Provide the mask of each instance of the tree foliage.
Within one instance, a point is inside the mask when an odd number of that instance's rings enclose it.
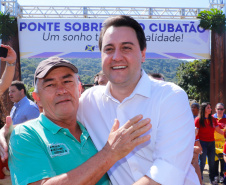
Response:
[[[200,21],[200,25],[202,28],[212,30],[218,32],[216,33],[221,33],[225,30],[225,26],[226,20],[225,15],[222,10],[214,9],[210,9],[209,11],[205,10],[200,12],[197,17],[198,19],[202,19]]]
[[[178,84],[181,87],[187,92],[189,99],[194,99],[200,102],[209,101],[210,95],[210,60],[194,60],[193,62],[181,63],[177,70],[177,74]]]
[[[157,59],[153,60],[151,59],[147,59],[142,65],[143,68],[148,74],[149,72],[154,73],[162,73],[165,77],[166,81],[176,82],[176,71],[178,66],[183,62],[182,60],[168,59],[169,60],[161,59]],[[83,84],[93,84],[94,80],[94,76],[102,69],[101,66],[101,59],[67,59],[69,60],[77,67],[79,71],[78,73]],[[21,59],[21,69],[22,79],[24,83],[30,86],[33,86],[34,73],[35,73],[36,68],[40,62],[40,61],[45,60],[42,58],[33,58],[29,59]]]
[[[4,43],[8,42],[11,38],[12,37],[16,35],[18,30],[17,26],[17,22],[15,18],[10,16],[10,15],[9,11],[8,13],[4,13],[0,12],[0,39],[2,39],[3,43]]]
[[[34,101],[32,94],[32,93],[34,90],[34,86],[32,86],[25,84],[26,91],[26,95],[30,100]]]

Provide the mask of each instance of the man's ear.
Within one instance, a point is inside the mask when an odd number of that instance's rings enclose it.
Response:
[[[40,101],[40,98],[38,93],[36,92],[32,92],[32,95],[35,101],[38,102]]]
[[[20,92],[24,95],[26,96],[24,89],[21,89]]]
[[[142,59],[142,63],[146,62],[145,61],[146,55],[146,48],[144,48],[142,52],[141,50]]]
[[[33,99],[37,102],[37,105],[42,107],[42,103],[41,103],[39,94],[36,92],[32,92]]]
[[[82,84],[83,83],[79,82],[78,86],[79,96],[80,99],[82,92]]]

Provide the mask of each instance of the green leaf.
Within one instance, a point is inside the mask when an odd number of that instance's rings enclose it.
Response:
[[[199,20],[200,18],[200,22],[199,26],[205,29],[213,30],[214,31],[220,34],[224,32],[225,30],[225,26],[226,20],[225,15],[222,10],[214,9],[210,9],[209,11],[205,10],[200,12],[197,17]]]
[[[194,99],[201,102],[208,100],[209,100],[210,84],[210,60],[194,60],[193,62],[183,63],[177,68],[177,72],[176,76],[177,76],[178,85],[182,87],[186,92],[188,95],[189,99]]]
[[[9,12],[4,14],[1,11],[0,16],[0,40],[1,38],[3,42],[5,42],[9,41],[12,36],[15,36],[18,30],[17,25],[16,19],[13,17],[11,17]]]

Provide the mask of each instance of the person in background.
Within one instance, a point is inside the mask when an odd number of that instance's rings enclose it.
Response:
[[[108,80],[107,76],[102,72],[104,71],[101,71],[95,75],[94,80],[94,85],[106,85],[108,81]]]
[[[98,72],[94,77],[94,86],[98,85],[98,81],[99,77]]]
[[[215,144],[214,133],[215,129],[218,133],[224,135],[224,133],[219,127],[217,123],[216,119],[211,116],[211,110],[212,112],[211,106],[209,102],[205,102],[201,104],[201,107],[200,114],[195,120],[195,127],[197,128],[198,132],[197,136],[198,136],[202,149],[203,153],[199,155],[199,163],[202,176],[203,176],[203,172],[206,162],[206,157],[208,157],[209,173],[209,177],[210,181],[212,184],[216,184],[215,180],[214,179],[214,171],[215,151]]]
[[[6,121],[6,112],[7,112],[4,105],[3,98],[4,98],[3,94],[8,88],[10,86],[13,79],[15,73],[16,59],[16,52],[10,46],[1,44],[1,47],[3,47],[7,49],[8,51],[6,58],[0,56],[1,62],[5,62],[6,64],[3,74],[0,81],[0,127],[1,129],[4,125]],[[9,172],[6,167],[9,165],[4,164],[8,162],[6,160],[5,163],[2,163],[2,161],[0,161],[1,165],[2,168],[0,170],[2,170],[0,173],[1,174],[4,176],[4,174],[7,175],[4,179],[0,179],[0,184],[5,185],[11,185],[10,176],[8,176],[9,174]]]
[[[192,164],[194,167],[199,179],[200,183],[200,185],[202,185],[202,176],[199,164],[199,155],[203,154],[202,153],[202,149],[199,139],[196,138],[194,147],[194,151],[193,155]],[[199,132],[196,132],[196,137],[198,133]]]
[[[215,131],[214,135],[215,139],[215,152],[216,154],[215,159],[215,163],[214,167],[215,177],[214,176],[215,182],[220,182],[221,184],[224,180],[225,163],[222,155],[223,151],[223,147],[225,142],[225,140],[224,136],[220,134]],[[217,103],[215,107],[215,109],[216,113],[212,115],[216,119],[220,129],[224,129],[226,125],[226,114],[224,114],[225,108],[224,104],[222,103]],[[220,164],[220,172],[219,169],[219,162]]]
[[[11,84],[10,88],[9,86],[9,96],[11,101],[14,102],[14,105],[11,110],[10,115],[13,121],[13,123],[14,125],[22,123],[28,120],[30,120],[38,117],[40,112],[38,106],[32,101],[27,98],[26,93],[26,89],[23,82],[19,81],[13,81]]]
[[[8,52],[6,58],[2,57],[0,57],[0,58],[2,62],[6,62],[5,70],[4,71],[2,77],[0,81],[0,128],[5,124],[6,112],[5,105],[4,107],[3,100],[3,93],[7,90],[11,83],[13,79],[15,71],[16,59],[16,54],[14,50],[9,46],[1,44],[1,47],[8,49]]]
[[[223,152],[223,158],[226,165],[226,142],[224,143]],[[226,185],[226,171],[224,171],[224,179],[223,184]]]
[[[8,49],[8,53],[6,57],[7,58],[1,57],[0,58],[2,62],[6,62],[5,70],[4,71],[0,81],[0,96],[7,90],[11,83],[13,79],[15,71],[16,59],[16,53],[10,46],[1,44],[1,47]]]
[[[165,81],[165,78],[163,74],[159,73],[149,73],[148,76],[153,78],[157,80],[160,80]]]
[[[199,108],[200,108],[199,104],[195,102],[196,103],[192,103],[191,105],[191,109],[194,117],[195,119],[199,114]]]
[[[196,128],[196,138],[194,148],[194,153],[192,163],[199,178],[200,184],[202,185],[202,176],[198,160],[199,156],[199,154],[202,154],[202,148],[198,137],[197,136],[198,133]],[[199,104],[195,102],[191,104],[191,109],[194,119],[199,115]]]

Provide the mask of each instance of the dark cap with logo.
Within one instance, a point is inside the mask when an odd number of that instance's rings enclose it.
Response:
[[[62,58],[56,57],[51,57],[45,60],[41,61],[36,69],[34,76],[34,85],[36,82],[37,78],[44,78],[48,73],[52,69],[56,67],[67,67],[71,69],[76,73],[78,73],[78,69],[70,62]]]

